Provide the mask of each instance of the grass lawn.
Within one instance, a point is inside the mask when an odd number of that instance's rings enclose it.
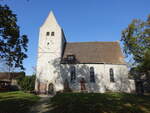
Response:
[[[15,91],[17,92],[6,92],[0,93],[0,113],[28,113],[29,108],[40,98],[36,96],[31,94],[26,93],[19,91]]]
[[[63,94],[58,94],[51,99],[51,101],[53,108],[50,112],[51,113],[150,113],[150,96],[138,96],[133,94],[117,93],[107,93],[103,94],[95,93],[61,93]]]

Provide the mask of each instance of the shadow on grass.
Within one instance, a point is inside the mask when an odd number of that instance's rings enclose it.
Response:
[[[36,103],[39,98],[40,97],[38,97],[34,95],[21,92],[9,92],[5,93],[0,93],[0,113],[28,113],[28,111],[34,103]]]
[[[49,103],[51,108],[51,110],[49,110],[49,113],[150,113],[150,96],[139,96],[131,94],[115,93],[108,93],[104,94],[94,93],[67,93],[63,94],[59,94],[53,97]],[[48,113],[47,111],[46,113]]]

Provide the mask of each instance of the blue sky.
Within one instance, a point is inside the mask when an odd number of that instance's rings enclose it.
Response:
[[[18,20],[18,24],[21,28],[21,33],[26,34],[28,35],[29,39],[28,58],[24,61],[24,65],[26,69],[26,74],[29,74],[28,75],[33,73],[33,69],[36,65],[37,50],[38,44],[38,38],[39,28],[42,24],[48,15],[48,14],[52,9],[58,21],[58,22],[64,30],[67,40],[67,41],[71,42],[88,41],[113,41],[120,40],[121,36],[121,31],[126,28],[131,21],[132,20],[136,18],[140,19],[145,20],[150,12],[150,0],[29,0],[29,3],[25,0],[4,0],[4,2],[0,2],[2,4],[8,4],[15,14],[17,14]]]

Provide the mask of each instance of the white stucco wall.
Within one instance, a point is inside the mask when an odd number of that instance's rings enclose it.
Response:
[[[135,90],[134,81],[128,79],[128,70],[126,65],[122,65],[104,64],[78,64],[74,65],[66,64],[61,64],[60,66],[59,62],[56,61],[58,60],[54,60],[55,63],[52,63],[53,67],[52,65],[49,69],[53,69],[50,71],[45,73],[44,77],[41,78],[45,78],[43,79],[47,80],[47,85],[51,83],[53,83],[55,87],[55,91],[59,91],[64,89],[64,81],[67,79],[69,83],[70,88],[74,91],[76,92],[80,91],[80,84],[81,78],[84,78],[86,82],[86,90],[89,92],[98,92],[103,93],[107,91],[111,91],[118,92],[116,91],[127,92],[131,92]],[[72,66],[75,66],[76,70],[76,79],[74,83],[71,83],[70,71],[70,67]],[[90,80],[90,67],[94,67],[95,77],[95,83],[91,83]],[[110,75],[109,70],[111,67],[114,71],[114,78],[115,82],[110,82]],[[46,75],[46,73],[50,73],[50,75]],[[45,70],[47,70],[46,68]]]
[[[133,89],[134,91],[134,86],[130,87],[130,80],[128,78],[128,70],[126,65],[122,65],[104,64],[78,64],[74,65],[76,68],[76,81],[75,83],[71,83],[70,80],[70,67],[71,65],[66,64],[62,64],[61,67],[61,72],[63,80],[67,79],[69,81],[70,85],[71,88],[75,91],[81,90],[80,89],[80,82],[81,78],[84,78],[86,82],[86,87],[89,92],[100,92],[102,93],[108,90],[112,91],[116,91],[131,92]],[[95,78],[96,82],[94,83],[90,83],[90,67],[94,67],[95,74]],[[114,76],[115,82],[110,82],[110,77],[109,70],[111,67],[114,71]]]

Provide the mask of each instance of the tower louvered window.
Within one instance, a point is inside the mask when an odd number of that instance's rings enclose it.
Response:
[[[51,36],[54,36],[56,34],[53,32],[51,32]]]
[[[48,32],[46,32],[46,36],[49,36],[51,34]]]

